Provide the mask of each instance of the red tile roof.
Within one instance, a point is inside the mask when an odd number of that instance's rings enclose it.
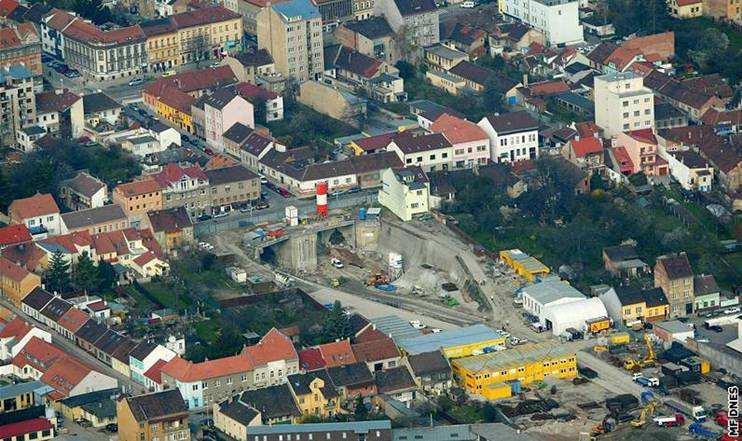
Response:
[[[578,134],[581,138],[585,138],[590,137],[595,135],[593,134],[599,134],[601,130],[597,124],[591,121],[587,121],[585,122],[581,122],[576,124],[576,130]]]
[[[66,89],[62,90],[54,90],[36,94],[36,100],[37,112],[39,113],[62,112],[83,98]]]
[[[52,431],[53,427],[50,421],[44,418],[35,418],[0,426],[0,439],[10,439],[13,437],[21,437],[25,438],[24,435],[31,433],[35,433],[41,431],[48,430]]]
[[[381,339],[390,338],[381,331],[377,330],[373,326],[369,325],[357,334],[354,339],[355,343],[361,343],[368,342]]]
[[[692,5],[702,3],[702,0],[676,0],[678,6],[680,7]]]
[[[10,205],[9,212],[12,212],[12,217],[17,217],[21,219],[25,219],[52,214],[59,214],[60,211],[51,194],[37,194],[27,198],[14,200]]]
[[[349,340],[345,339],[337,342],[333,342],[317,346],[327,367],[343,366],[343,365],[355,363],[357,361],[352,350]]]
[[[392,132],[374,136],[358,139],[352,142],[365,151],[372,151],[384,149],[391,143],[396,132]]]
[[[358,361],[371,362],[392,358],[401,356],[393,340],[389,338],[384,338],[363,343],[359,343],[352,345],[353,351]]]
[[[603,153],[603,146],[600,140],[594,137],[590,136],[590,137],[578,139],[574,139],[570,141],[571,145],[576,157],[581,158],[591,154]]]
[[[31,241],[32,238],[28,229],[24,224],[15,224],[0,228],[0,246],[6,246]]]
[[[20,4],[15,0],[0,0],[0,16],[4,17],[8,17]]]
[[[68,310],[57,322],[59,326],[74,334],[78,330],[89,320],[91,319],[89,315],[78,309],[73,307]]]
[[[174,163],[169,163],[164,167],[162,171],[153,176],[154,178],[161,187],[168,187],[171,183],[179,181],[185,176],[186,176],[192,179],[207,180],[207,176],[199,166],[192,166],[184,168]]]
[[[311,347],[303,350],[298,353],[299,359],[299,364],[301,368],[307,371],[311,371],[319,369],[326,367],[326,364],[318,347]]]
[[[30,242],[25,242],[20,244],[10,245],[3,248],[0,254],[4,257],[18,265],[24,268],[34,271],[42,266],[42,262],[47,256],[46,252],[39,247],[36,243]]]
[[[249,358],[246,354],[242,353],[237,355],[213,360],[208,360],[198,363],[194,363],[183,359],[179,357],[175,357],[161,367],[161,372],[169,376],[182,382],[193,382],[235,374],[252,370],[253,366]]]
[[[195,10],[173,15],[171,18],[178,28],[182,28],[191,27],[233,19],[241,18],[241,15],[220,6],[216,6],[214,7],[210,7],[200,8]]]
[[[269,362],[279,360],[298,360],[298,355],[290,339],[286,336],[278,331],[277,329],[273,328],[265,334],[261,340],[255,345],[247,347],[242,352],[249,355],[254,362],[256,366],[267,364]]]
[[[9,278],[16,282],[20,282],[31,273],[27,270],[8,259],[0,256],[0,276]]]
[[[482,128],[472,122],[444,113],[431,125],[430,130],[434,132],[441,133],[453,144],[463,143],[486,140],[489,138]]]
[[[32,337],[18,354],[13,358],[12,363],[17,367],[22,368],[27,365],[32,367],[40,372],[46,372],[54,362],[66,356],[66,354],[60,349],[47,342],[36,337]]]
[[[652,129],[642,129],[626,132],[630,137],[638,141],[650,144],[658,144],[657,140]]]
[[[54,362],[46,372],[42,376],[40,380],[46,384],[54,388],[60,398],[68,396],[69,392],[81,382],[92,370],[92,369],[78,360],[70,356],[66,356]]]
[[[569,91],[569,86],[562,80],[556,80],[554,81],[547,81],[531,84],[528,87],[531,96],[547,96]]]
[[[623,146],[619,146],[612,149],[614,157],[618,163],[621,173],[630,173],[634,171],[633,163],[625,147]]]
[[[156,257],[155,254],[150,251],[140,255],[133,260],[135,263],[141,267],[154,260],[157,259],[157,255]]]
[[[101,300],[88,304],[86,307],[92,311],[95,312],[103,311],[107,309],[109,309],[105,301]]]
[[[114,190],[119,192],[126,197],[131,197],[145,194],[154,193],[160,191],[160,187],[156,180],[150,178],[142,180],[135,181],[118,185]]]
[[[32,326],[18,316],[16,316],[9,322],[0,330],[0,339],[9,338],[13,337],[17,340],[19,340],[29,332],[32,328]]]
[[[241,82],[235,85],[235,89],[239,95],[246,99],[246,100],[251,101],[250,98],[256,98],[264,100],[272,100],[278,98],[278,94],[259,86],[244,82]]]
[[[20,46],[21,45],[21,41],[18,36],[15,29],[10,27],[0,28],[0,49],[8,49]],[[2,15],[2,11],[0,11],[0,15]]]
[[[170,77],[164,78],[160,78],[146,87],[144,90],[151,95],[158,95],[158,91],[167,90],[171,88],[187,93],[191,93],[224,85],[236,83],[237,79],[229,66],[220,66],[213,68],[196,69],[185,71]]]
[[[144,374],[144,376],[152,380],[157,384],[162,384],[162,367],[167,364],[167,361],[160,359],[151,366]]]

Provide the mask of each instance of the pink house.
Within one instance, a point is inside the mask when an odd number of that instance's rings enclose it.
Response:
[[[453,169],[471,168],[475,165],[486,165],[490,158],[490,140],[485,131],[476,124],[466,120],[444,113],[436,119],[429,129],[433,132],[442,134],[453,146]]]
[[[624,147],[630,159],[633,166],[633,173],[643,172],[648,176],[663,176],[669,173],[668,163],[658,154],[658,141],[652,129],[642,129],[617,134],[615,141],[615,145]]]
[[[239,122],[250,128],[254,128],[254,109],[252,104],[244,98],[239,95],[233,88],[227,87],[218,90],[208,97],[204,98],[204,132],[207,145],[211,148],[222,153],[224,144],[223,135],[232,125]]]

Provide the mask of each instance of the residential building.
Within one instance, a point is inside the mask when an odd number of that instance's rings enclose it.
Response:
[[[241,165],[235,165],[235,166],[206,170],[206,174],[210,185],[211,207],[215,211],[231,205],[235,206],[246,204],[260,198],[261,191],[260,180],[259,176]]]
[[[232,156],[241,160],[242,164],[254,171],[258,171],[258,161],[269,151],[273,148],[273,140],[259,133],[240,123],[236,123],[225,132],[223,136],[224,140],[224,151]]]
[[[24,224],[28,228],[32,235],[42,234],[57,235],[63,233],[63,225],[61,221],[60,211],[56,203],[50,194],[37,194],[28,198],[14,200],[10,205],[8,209],[8,213],[11,223]]]
[[[141,342],[129,352],[129,367],[132,380],[144,385],[148,384],[147,378],[145,374],[150,371],[153,367],[159,363],[160,367],[174,358],[176,353],[162,345],[146,342]]]
[[[95,127],[99,122],[104,121],[112,125],[117,124],[123,106],[106,94],[102,92],[96,92],[82,96],[83,104],[84,119],[85,123]]]
[[[197,216],[206,213],[210,207],[210,199],[208,178],[201,168],[197,165],[193,166],[183,167],[177,164],[171,163],[165,166],[162,171],[153,176],[155,180],[161,188],[163,200],[163,209],[167,209],[180,207],[184,207],[191,216]]]
[[[324,55],[326,68],[324,81],[336,81],[356,92],[362,91],[371,99],[384,103],[400,101],[406,97],[403,86],[403,80],[399,76],[399,70],[383,61],[365,55],[350,48],[340,45],[325,47]]]
[[[257,16],[257,38],[259,48],[268,50],[275,62],[276,71],[288,77],[293,77],[300,83],[314,78],[324,71],[322,28],[322,18],[318,9],[310,0],[290,0],[272,5],[261,10]]]
[[[43,397],[48,387],[38,381],[30,381],[30,382],[10,384],[0,387],[0,414],[5,414],[16,411],[30,408],[36,406],[43,405]]]
[[[247,47],[243,51],[227,55],[222,61],[222,65],[228,65],[234,73],[239,82],[245,82],[256,85],[261,77],[268,77],[276,75],[275,63],[270,53],[265,49],[259,49]]]
[[[482,128],[489,138],[490,142],[491,161],[501,163],[513,163],[518,161],[538,158],[539,153],[538,134],[539,123],[527,111],[519,111],[499,114],[486,115],[477,125]]]
[[[665,176],[669,174],[668,166],[668,162],[659,154],[658,141],[652,129],[641,129],[618,133],[613,144],[624,147],[629,156],[634,167],[632,173],[642,172],[648,176]]]
[[[415,165],[421,168],[424,172],[428,172],[436,170],[448,170],[453,168],[453,148],[450,142],[440,133],[421,134],[408,131],[404,131],[394,137],[391,143],[387,146],[387,150],[396,153],[399,158],[405,166]]]
[[[90,234],[102,233],[126,229],[130,227],[128,219],[121,206],[114,204],[61,214],[64,234],[81,231],[86,231]]]
[[[36,125],[42,127],[49,133],[58,133],[62,139],[76,139],[83,135],[84,125],[84,118],[83,101],[81,97],[66,89],[57,89],[55,90],[36,94]]]
[[[255,128],[254,113],[254,105],[244,98],[232,87],[227,87],[216,90],[205,98],[204,103],[204,126],[206,145],[218,152],[223,152],[223,135],[230,127],[236,123],[240,123],[251,128]]]
[[[288,377],[288,384],[299,409],[304,416],[315,416],[321,418],[329,418],[341,412],[340,398],[339,394],[327,373],[325,369],[321,369],[300,374],[295,374]]]
[[[660,97],[667,102],[678,108],[687,114],[690,120],[700,122],[704,114],[713,109],[723,110],[725,105],[725,100],[721,98],[715,93],[709,90],[704,90],[701,84],[697,84],[693,81],[686,80],[681,81],[667,75],[656,70],[654,70],[644,77],[644,85],[653,91],[656,96]]]
[[[645,323],[650,323],[664,320],[669,317],[670,309],[670,305],[664,293],[658,288],[644,290],[638,288],[618,286],[612,288],[598,297],[603,302],[610,317],[616,324],[621,324],[629,327]]]
[[[4,328],[0,332],[0,360],[7,361],[16,356],[32,338],[37,338],[51,344],[51,334],[40,328],[33,326],[18,316],[16,316],[6,323]],[[27,400],[24,402],[37,405],[41,404],[40,400]],[[36,291],[44,291],[39,286],[26,297],[33,295]],[[7,404],[3,404],[3,405],[7,411]],[[25,305],[22,302],[21,306]]]
[[[41,51],[41,40],[37,31],[33,23],[25,22],[26,23],[12,24],[8,26],[0,27],[0,68],[15,65],[22,65],[32,72],[33,76],[38,76],[42,75]]]
[[[714,176],[714,170],[707,160],[693,150],[666,152],[664,157],[667,161],[670,174],[685,190],[707,192],[711,190]]]
[[[531,26],[543,33],[548,44],[555,46],[560,45],[569,45],[582,42],[584,38],[582,24],[580,23],[578,10],[581,2],[577,0],[501,0],[501,13],[514,17]]]
[[[343,340],[337,341],[307,348],[299,352],[299,361],[301,369],[308,372],[328,367],[340,366],[357,362],[350,343],[348,339]]]
[[[193,224],[184,206],[161,210],[150,210],[146,211],[147,223],[151,226],[155,239],[165,253],[170,254],[177,254],[177,250],[194,242]]]
[[[700,313],[721,306],[720,299],[721,301],[720,291],[719,287],[713,275],[702,274],[694,276],[694,292],[695,312]]]
[[[60,197],[63,203],[71,210],[81,210],[101,207],[108,201],[108,193],[106,184],[95,177],[86,172],[79,172],[76,176],[60,183]]]
[[[3,227],[0,227],[0,250],[6,247],[32,241],[32,237],[26,225],[22,224],[14,224]]]
[[[354,18],[353,0],[317,0],[316,4],[322,18],[323,28],[325,32],[333,30],[341,23]]]
[[[156,180],[152,179],[144,179],[122,184],[115,187],[112,193],[112,200],[114,204],[120,205],[126,214],[132,227],[139,228],[143,222],[146,226],[148,212],[162,210],[163,206],[162,192]]]
[[[30,440],[41,441],[50,440],[55,438],[55,428],[51,421],[45,418],[38,417],[10,423],[0,426],[0,435],[7,439],[22,441]]]
[[[452,373],[450,364],[440,351],[432,351],[407,356],[404,360],[410,371],[414,380],[419,388],[426,393],[437,395],[443,394],[449,390],[452,384]]]
[[[437,118],[430,127],[430,131],[443,134],[452,145],[453,151],[453,169],[470,168],[477,166],[483,166],[489,163],[491,157],[490,146],[490,139],[487,133],[480,127],[476,124],[461,118],[448,114],[444,114]]]
[[[399,59],[399,52],[396,46],[394,31],[392,30],[384,16],[370,17],[364,19],[353,21],[348,21],[342,24],[335,30],[334,35],[338,42],[342,45],[353,49],[367,56],[384,61],[392,65],[396,63]],[[364,0],[362,1],[373,5],[373,1]],[[354,3],[362,3],[358,1]]]
[[[447,71],[451,69],[462,61],[468,61],[469,57],[467,53],[454,49],[440,43],[435,45],[425,48],[425,61],[429,66]]]
[[[700,17],[703,15],[703,0],[668,0],[668,7],[671,15],[677,18],[684,19]]]
[[[407,44],[411,53],[405,54],[400,54],[403,59],[411,56],[416,58],[422,53],[414,54],[424,48],[440,42],[439,17],[439,12],[434,0],[374,0],[374,15],[384,16],[392,29],[397,34],[402,35]]]
[[[235,85],[236,92],[243,98],[251,103],[254,107],[262,105],[264,110],[257,109],[253,112],[259,117],[258,124],[263,124],[267,122],[282,120],[284,115],[284,108],[283,97],[276,93],[261,86],[254,85],[247,82],[241,82]]]
[[[567,160],[584,170],[590,171],[600,168],[604,165],[604,152],[602,140],[594,136],[590,136],[585,138],[580,138],[579,136],[567,142],[563,148],[562,153]]]
[[[524,385],[544,380],[547,376],[565,379],[570,379],[577,376],[577,357],[576,353],[560,349],[549,343],[528,343],[507,350],[457,359],[451,362],[454,377],[459,385],[471,394],[481,396],[489,400],[493,400],[510,397],[512,395],[510,381],[518,381]]]
[[[145,69],[147,59],[144,33],[139,25],[103,29],[82,18],[64,10],[54,9],[43,17],[40,23],[43,49],[60,57],[72,68],[77,69],[85,78],[95,81],[105,81],[140,75]]]
[[[503,345],[506,339],[505,334],[482,324],[479,324],[460,328],[417,336],[401,338],[396,341],[400,349],[409,356],[434,351],[441,351],[447,359],[451,359],[470,356],[488,346]]]
[[[45,129],[36,125],[21,128],[16,134],[18,149],[25,153],[28,153],[36,149],[36,143],[47,134]]]
[[[15,64],[8,66],[0,66],[0,141],[7,145],[15,146],[19,142],[16,138],[19,130],[35,123],[36,111],[35,96],[33,92],[33,73],[23,65]],[[24,151],[30,150],[26,145]]]
[[[124,441],[154,441],[158,439],[183,440],[190,438],[188,409],[179,390],[174,389],[135,396],[128,396],[119,398],[116,407],[119,440]]]
[[[635,278],[639,276],[650,272],[649,265],[642,261],[637,253],[635,245],[628,243],[604,248],[602,252],[605,270],[617,277],[622,277]]]
[[[166,150],[167,146],[161,144],[155,137],[146,134],[141,136],[135,136],[124,139],[121,143],[121,148],[131,154],[139,158],[146,158],[150,156]]]
[[[388,370],[377,372],[375,376],[378,394],[389,397],[402,403],[408,404],[417,398],[417,386],[406,366],[402,365]]]
[[[311,440],[332,440],[365,441],[392,441],[391,424],[389,420],[378,420],[376,421],[364,421],[333,423],[285,424],[271,425],[259,425],[248,427],[246,431],[247,438],[240,441],[252,441],[256,437],[262,441],[276,441],[292,439]]]
[[[654,110],[655,126],[657,130],[667,129],[677,127],[687,126],[689,121],[688,116],[669,103],[661,100],[655,100]],[[717,112],[713,109],[704,114],[704,118],[709,112]]]
[[[380,204],[388,209],[403,221],[410,221],[414,216],[429,212],[430,183],[426,175],[419,166],[409,166],[401,169],[387,169],[382,172],[382,187],[379,191],[378,198]]]
[[[78,420],[82,418],[90,422],[94,428],[102,428],[109,424],[116,424],[116,399],[122,392],[118,389],[110,389],[93,392],[83,394],[61,400],[56,403],[57,409],[63,417],[69,420]]]
[[[359,396],[364,397],[374,395],[377,391],[373,376],[366,363],[360,361],[355,363],[341,366],[332,367],[327,369],[327,373],[331,380],[332,384],[342,392],[341,395],[344,399],[354,399]]]
[[[703,11],[704,15],[717,19],[730,21],[739,24],[742,20],[742,11],[738,0],[703,0]]]
[[[376,374],[377,372],[398,367],[401,361],[401,355],[395,343],[391,338],[384,336],[384,337],[366,341],[355,342],[352,346],[354,355],[357,361],[366,363],[367,367],[372,373]]]
[[[651,90],[644,86],[642,77],[631,72],[609,74],[595,77],[594,90],[595,114],[595,122],[604,132],[604,136],[611,137],[623,132],[646,129],[651,130],[654,126],[654,96]]]
[[[262,424],[261,415],[259,411],[242,402],[238,399],[231,398],[213,405],[213,419],[215,427],[232,438],[239,441],[248,441],[247,428],[251,426],[258,426]]]
[[[662,256],[658,257],[654,270],[654,286],[662,289],[670,305],[669,317],[683,317],[694,312],[694,275],[686,253],[681,253]]]

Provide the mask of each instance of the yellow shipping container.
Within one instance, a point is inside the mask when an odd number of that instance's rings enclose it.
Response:
[[[615,345],[628,344],[630,341],[630,335],[627,333],[617,333],[609,336],[609,342],[611,345]]]
[[[701,363],[700,368],[701,369],[700,373],[704,375],[708,374],[710,371],[710,363],[709,361],[705,359],[701,359]]]
[[[512,396],[512,389],[509,384],[500,382],[488,385],[482,391],[481,395],[485,398],[489,400],[495,400],[509,398]]]
[[[477,351],[482,352],[484,348],[499,345],[505,345],[506,341],[506,336],[485,340],[473,343],[459,345],[445,346],[442,349],[443,355],[448,359],[452,359],[472,356]]]

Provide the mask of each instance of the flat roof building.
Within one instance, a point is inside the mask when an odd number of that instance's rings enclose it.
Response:
[[[451,330],[445,330],[438,333],[433,333],[400,340],[398,344],[401,349],[408,354],[417,354],[439,350],[449,359],[470,356],[476,351],[480,351],[485,347],[505,344],[505,333],[481,324]]]

